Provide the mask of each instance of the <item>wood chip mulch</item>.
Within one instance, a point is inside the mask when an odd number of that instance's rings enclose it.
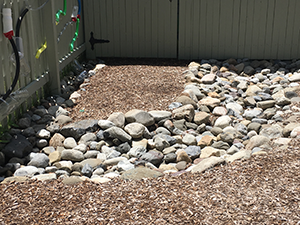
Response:
[[[184,86],[184,80],[183,71],[187,70],[188,61],[180,61],[168,59],[163,60],[159,59],[105,59],[106,66],[100,70],[95,76],[90,77],[89,85],[85,87],[86,91],[79,91],[81,97],[77,100],[77,104],[72,108],[68,108],[71,114],[70,117],[75,121],[79,121],[85,119],[106,119],[114,112],[121,112],[125,113],[133,109],[139,109],[147,111],[154,110],[167,110],[169,105],[178,97],[183,90]]]
[[[31,182],[4,184],[0,184],[0,224],[271,224],[300,224],[300,162],[299,139],[295,139],[290,147],[283,149],[275,148],[267,155],[253,156],[249,160],[236,162],[214,168],[201,174],[193,174],[187,173],[176,177],[168,176],[157,179],[146,179],[139,181],[126,181],[117,179],[105,184],[98,184],[90,182],[64,186],[60,181]]]
[[[186,173],[179,176],[167,176],[156,179],[146,179],[139,181],[126,181],[117,179],[105,184],[99,184],[88,182],[72,185],[65,185],[59,180],[42,182],[38,181],[32,181],[21,183],[0,184],[0,224],[160,224],[289,224],[300,224],[300,139],[294,139],[289,147],[274,146],[268,155],[256,155],[245,161],[236,161],[231,164],[218,166],[201,174]],[[100,71],[100,75],[91,78],[91,85],[87,90],[86,94],[82,94],[84,101],[75,107],[72,115],[75,120],[91,117],[104,118],[114,111],[121,111],[125,112],[132,108],[143,106],[142,101],[139,97],[147,96],[149,102],[144,103],[144,109],[163,109],[172,101],[169,97],[173,98],[182,91],[183,82],[178,85],[183,67],[166,66],[154,67],[147,65],[110,65]],[[159,82],[154,80],[155,74],[167,88],[159,86]],[[88,114],[79,114],[78,112],[83,106]],[[131,92],[124,98],[124,90]],[[135,92],[140,85],[145,88]],[[159,89],[159,94],[149,92]],[[139,84],[133,80],[146,82]],[[133,86],[127,86],[129,81]],[[145,78],[137,79],[140,75]],[[158,98],[161,94],[165,98]],[[116,97],[120,100],[111,100]],[[108,108],[113,105],[117,108]],[[154,83],[154,88],[150,85]]]

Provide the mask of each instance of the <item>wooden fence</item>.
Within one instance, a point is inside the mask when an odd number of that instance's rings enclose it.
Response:
[[[70,52],[70,43],[74,36],[76,29],[76,24],[65,26],[71,19],[72,8],[78,4],[78,0],[67,0],[66,11],[65,17],[61,14],[59,22],[56,26],[56,14],[59,10],[63,10],[63,1],[29,0],[0,0],[1,12],[3,8],[11,8],[14,28],[15,29],[18,17],[25,7],[30,9],[24,17],[21,24],[20,35],[23,41],[24,51],[24,57],[21,61],[21,73],[17,85],[12,94],[5,102],[0,104],[0,125],[7,126],[8,115],[14,115],[17,117],[28,108],[37,103],[44,95],[45,90],[57,95],[60,91],[60,71],[74,59],[85,50],[85,45],[83,29],[83,22],[79,23],[79,30],[78,37],[74,44],[74,50]],[[15,74],[15,67],[11,59],[12,52],[12,48],[7,38],[2,34],[0,36],[0,50],[1,54],[0,61],[0,96],[6,93],[14,78]],[[47,48],[41,53],[39,58],[36,58],[37,51],[47,44]],[[2,18],[2,14],[1,17],[0,30],[3,31]],[[66,28],[58,41],[59,36],[64,27]],[[30,69],[28,73],[25,73],[26,69]],[[44,3],[46,3],[43,7],[39,9]]]
[[[155,57],[166,58],[193,59],[214,58],[218,59],[235,58],[270,59],[297,59],[300,55],[300,21],[296,12],[300,7],[300,1],[294,0],[89,0],[84,2],[85,7],[89,9],[85,22],[85,33],[88,38],[92,30],[96,37],[110,40],[110,44],[96,45],[94,52],[89,47],[87,53],[88,58],[103,57]]]

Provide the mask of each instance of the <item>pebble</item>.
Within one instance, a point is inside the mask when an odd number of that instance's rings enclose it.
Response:
[[[97,120],[89,119],[73,123],[68,111],[63,108],[66,104],[70,107],[75,104],[73,99],[80,98],[80,94],[76,92],[71,93],[70,100],[59,96],[50,98],[47,108],[40,106],[29,111],[18,122],[19,128],[10,130],[9,143],[4,146],[0,152],[0,166],[9,174],[13,174],[15,178],[5,178],[3,182],[19,178],[24,181],[27,176],[37,180],[62,179],[65,184],[77,183],[86,180],[100,183],[109,182],[112,178],[121,176],[122,179],[141,179],[147,177],[156,177],[164,175],[158,169],[167,173],[176,173],[177,171],[202,172],[220,164],[224,164],[243,159],[249,159],[252,154],[268,154],[270,147],[270,142],[274,141],[278,146],[287,146],[293,138],[298,138],[300,134],[300,123],[298,123],[296,114],[283,122],[284,114],[300,111],[299,107],[290,107],[291,102],[299,102],[300,98],[297,94],[299,89],[300,73],[293,71],[287,62],[282,62],[282,69],[278,69],[277,65],[267,61],[254,60],[244,61],[231,59],[223,62],[215,60],[204,60],[200,63],[192,62],[183,76],[186,80],[183,93],[169,107],[169,111],[163,111],[155,110],[147,112],[139,109],[133,109],[124,114],[120,112],[115,112],[110,115],[107,120]],[[75,90],[71,86],[67,85],[69,90]]]

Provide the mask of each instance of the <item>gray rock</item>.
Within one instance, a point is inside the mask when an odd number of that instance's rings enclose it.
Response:
[[[187,145],[197,145],[197,141],[195,136],[191,134],[185,134],[182,139],[182,142]]]
[[[300,73],[295,73],[287,79],[291,82],[299,82],[300,80]]]
[[[283,138],[284,137],[288,137],[294,128],[299,127],[300,125],[299,123],[290,123],[284,127],[282,131]]]
[[[56,150],[55,149],[53,146],[47,146],[49,147],[44,147],[42,150],[42,152],[46,154],[47,155],[48,155]]]
[[[134,109],[132,110],[131,110],[125,114],[125,119],[128,123],[132,123],[135,122],[143,124],[145,126],[150,126],[154,124],[155,122],[155,120],[153,116],[149,113],[142,110]]]
[[[276,138],[280,138],[282,135],[283,128],[278,124],[274,124],[269,127],[263,128],[259,133],[259,135],[262,135],[267,137],[271,139]]]
[[[115,158],[121,155],[121,153],[120,152],[106,146],[102,146],[101,150],[103,151],[101,152],[105,154],[107,159]]]
[[[150,150],[150,151],[144,154],[140,157],[140,160],[143,160],[151,163],[157,167],[162,163],[164,156],[161,152],[154,150]]]
[[[19,127],[22,129],[24,129],[30,127],[31,123],[31,119],[27,117],[23,118],[21,118],[18,123]]]
[[[56,117],[55,122],[56,123],[60,125],[62,125],[72,122],[72,120],[69,116],[65,115],[60,115]]]
[[[2,151],[7,159],[14,158],[12,157],[22,158],[26,156],[31,152],[33,148],[31,144],[23,135],[17,134],[18,135],[14,135],[12,140],[4,147]]]
[[[195,112],[194,121],[194,122],[198,125],[205,123],[205,124],[209,122],[210,114],[209,114],[205,112],[197,112],[196,114]]]
[[[127,161],[127,158],[123,157],[115,157],[117,158],[108,159],[103,162],[103,165],[107,166],[111,166],[116,165],[121,161],[125,161],[123,160]]]
[[[50,166],[45,168],[45,173],[55,173],[58,169],[58,168],[54,166]]]
[[[85,159],[86,158],[97,158],[97,156],[99,152],[100,151],[94,150],[90,150],[88,151],[84,154]]]
[[[70,161],[60,161],[53,164],[53,166],[54,166],[59,170],[64,170],[68,172],[69,174],[72,170],[73,163]]]
[[[220,136],[220,137],[222,141],[227,143],[231,145],[232,144],[234,140],[236,135],[234,134],[236,133],[230,132],[223,132],[225,133],[221,133]]]
[[[218,118],[215,122],[214,126],[217,127],[219,127],[223,129],[224,128],[230,125],[231,121],[231,118],[227,115],[223,116],[222,116]]]
[[[93,173],[93,167],[87,163],[83,166],[83,167],[81,171],[82,175],[86,176],[87,177],[91,177]]]
[[[46,168],[49,164],[49,159],[47,155],[43,153],[36,153],[34,157],[32,158],[28,164],[28,166],[33,166],[42,168]]]
[[[118,127],[112,127],[105,130],[103,134],[105,138],[116,138],[120,140],[122,142],[131,142],[132,137],[128,134],[122,129]]]
[[[83,167],[86,163],[87,164],[91,165],[94,169],[103,163],[103,160],[99,159],[86,159],[80,162],[80,163]]]
[[[195,113],[194,107],[190,104],[186,105],[185,105],[179,108],[175,109],[172,111],[173,117],[176,120],[184,119],[190,122],[194,119]]]
[[[125,124],[125,115],[123,113],[119,112],[115,112],[113,113],[109,116],[107,120],[113,123],[118,127],[123,128]]]
[[[103,174],[104,174],[104,169],[100,167],[100,168],[95,169],[93,173],[93,175],[98,175],[99,176]]]
[[[247,143],[246,150],[251,150],[251,152],[253,148],[257,147],[266,148],[270,148],[269,142],[270,144],[270,138],[269,138],[265,136],[260,135],[256,135],[256,136],[251,137],[248,144]]]
[[[98,128],[98,120],[83,120],[78,122],[69,124],[63,127],[60,131],[60,133],[66,137],[72,137],[76,139],[74,140],[79,140],[81,136],[85,134],[87,132],[95,132]]]
[[[291,100],[285,97],[280,97],[282,98],[279,98],[276,100],[276,104],[282,107],[283,106],[291,104]]]
[[[82,144],[89,145],[92,141],[96,141],[97,139],[96,135],[93,133],[87,133],[82,136],[81,137],[78,143],[78,144]]]
[[[75,162],[79,162],[83,160],[84,160],[84,156],[83,153],[77,150],[63,150],[61,154],[61,159],[65,160],[69,160]]]
[[[184,149],[184,150],[192,160],[193,160],[199,157],[201,153],[201,148],[198,146],[188,146],[188,147]]]
[[[189,97],[184,95],[181,96],[179,96],[176,100],[176,102],[178,102],[182,104],[183,106],[186,105],[192,105],[196,110],[197,106],[196,102]]]
[[[69,116],[68,115],[70,114],[69,111],[68,111],[63,108],[59,106],[55,113],[55,117],[57,117],[61,115]]]
[[[131,148],[129,152],[127,153],[129,157],[133,157],[138,158],[140,157],[147,152],[146,148],[142,146],[136,146],[132,148]]]
[[[102,129],[104,130],[117,125],[114,124],[114,123],[108,120],[99,120],[98,122],[98,126]]]
[[[83,154],[86,153],[87,149],[87,145],[86,145],[82,143],[78,145],[71,149],[76,150],[77,150],[83,153]]]
[[[26,176],[31,177],[35,175],[39,174],[39,171],[37,167],[33,166],[26,166],[22,167],[18,169],[15,171],[14,176]]]
[[[4,153],[0,152],[0,166],[4,166],[5,164],[5,157]]]
[[[166,148],[169,147],[170,147],[170,143],[168,141],[161,137],[156,137],[154,138],[155,148],[160,151],[161,151]]]
[[[124,160],[120,161],[117,165],[118,171],[127,171],[131,169],[134,169],[135,167],[134,165],[127,160]]]
[[[260,133],[259,132],[261,128],[261,124],[260,123],[252,122],[248,125],[247,129],[248,127],[248,131],[252,131],[253,129],[256,133]]]
[[[194,173],[200,173],[205,171],[217,165],[225,163],[225,159],[218,157],[212,156],[208,158],[206,158],[204,159],[191,169],[191,172]]]
[[[257,107],[263,109],[263,110],[269,108],[273,107],[275,105],[276,101],[274,100],[269,100],[265,101],[257,102]]]
[[[143,124],[135,122],[129,124],[127,124],[124,129],[131,137],[137,139],[137,138],[141,138],[143,135],[145,131],[145,126]]]
[[[33,176],[31,179],[35,179],[40,181],[53,180],[57,179],[57,177],[55,173],[51,173],[47,174],[41,174]]]
[[[218,149],[222,149],[226,150],[230,148],[230,145],[228,143],[221,141],[217,141],[219,142],[214,142],[211,146],[214,148]]]
[[[239,113],[240,114],[242,114],[244,110],[243,111],[243,107],[239,104],[234,102],[229,102],[231,103],[226,104],[226,109],[228,110],[230,109]]]
[[[47,146],[48,145],[48,141],[45,139],[40,139],[36,141],[36,146],[41,149]]]
[[[23,129],[22,135],[26,136],[24,137],[35,136],[36,134],[36,133],[32,127],[30,127],[26,128],[24,131]]]
[[[231,163],[232,162],[236,160],[243,159],[249,159],[251,156],[252,152],[249,150],[242,150],[232,155],[226,159],[226,161]]]
[[[257,117],[262,114],[263,110],[260,108],[256,108],[254,109],[245,110],[243,116],[243,117],[248,120],[252,120],[253,118]]]
[[[116,150],[120,152],[122,154],[126,154],[131,148],[131,146],[126,142],[124,143],[123,143],[120,145],[116,147]]]
[[[149,111],[149,114],[154,118],[155,122],[159,122],[159,121],[167,119],[171,119],[172,115],[172,113],[168,111],[160,111],[152,110],[154,111]]]
[[[164,175],[163,174],[163,173],[156,171],[153,170],[145,167],[136,167],[136,168],[126,171],[121,175],[121,178],[127,180],[140,180],[144,178],[156,178]]]
[[[164,156],[164,160],[166,164],[171,163],[176,163],[176,161],[177,155],[174,153],[169,153]]]
[[[163,127],[158,127],[155,131],[155,133],[160,134],[161,133],[162,134],[171,135],[171,132],[167,129]]]
[[[71,149],[77,146],[76,140],[72,137],[69,137],[65,139],[63,145],[64,143],[64,147],[67,149]]]

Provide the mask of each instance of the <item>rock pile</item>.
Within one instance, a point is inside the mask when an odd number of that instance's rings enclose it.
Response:
[[[287,146],[291,139],[297,137],[300,133],[300,124],[296,122],[300,108],[290,105],[300,100],[298,96],[300,76],[300,61],[287,62],[281,61],[257,61],[229,59],[223,62],[215,60],[202,60],[201,63],[191,62],[184,74],[186,82],[183,93],[169,107],[170,111],[144,111],[137,109],[132,110],[126,113],[116,112],[110,115],[107,120],[85,120],[73,123],[68,111],[60,106],[69,106],[73,104],[71,99],[66,100],[61,97],[56,97],[55,102],[43,101],[43,105],[25,114],[19,122],[20,129],[14,129],[10,130],[11,140],[0,152],[0,176],[6,181],[19,179],[23,180],[29,177],[41,180],[61,178],[70,183],[85,180],[91,180],[97,182],[106,182],[115,177],[120,176],[125,179],[139,179],[143,177],[155,177],[163,175],[163,173],[202,172],[217,165],[229,163],[239,159],[247,159],[256,154],[268,154],[271,141],[278,145]],[[284,118],[292,112],[294,114],[284,121]]]

